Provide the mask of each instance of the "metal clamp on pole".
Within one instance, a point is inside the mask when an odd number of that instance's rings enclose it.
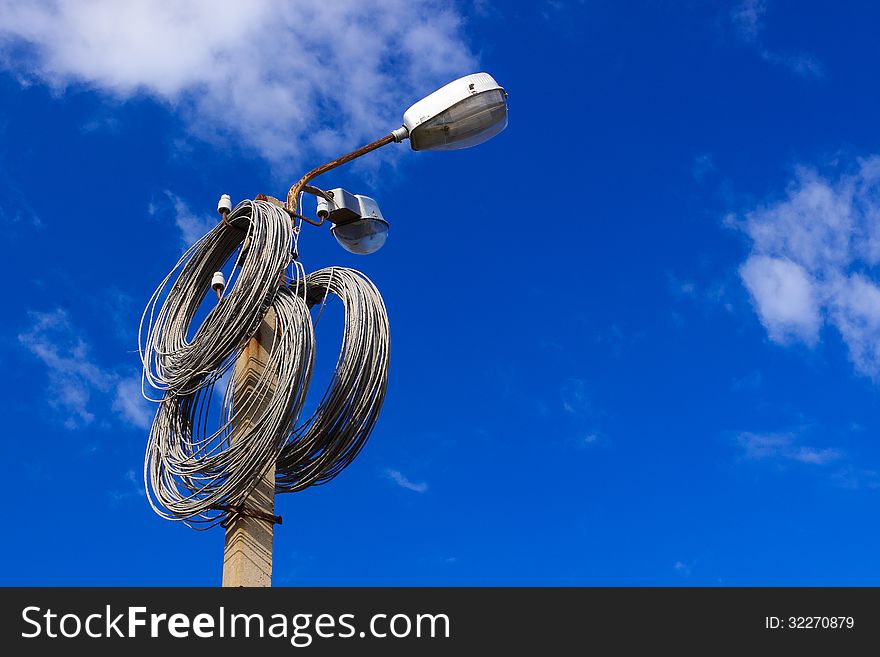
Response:
[[[251,509],[243,505],[224,505],[219,504],[212,505],[208,508],[224,511],[229,514],[225,520],[219,524],[225,529],[234,515],[254,518],[263,520],[272,524],[283,524],[283,517],[267,513],[257,510]]]

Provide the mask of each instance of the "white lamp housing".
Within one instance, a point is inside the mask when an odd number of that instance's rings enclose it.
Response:
[[[467,148],[484,142],[504,130],[507,125],[507,93],[488,73],[476,73],[458,79],[444,86],[413,105],[404,113],[403,120],[413,150],[453,150]]]
[[[390,226],[383,216],[375,200],[366,196],[352,194],[341,188],[330,190],[333,201],[318,198],[317,217],[329,219],[333,224],[331,231],[338,243],[349,252],[364,255],[374,253],[382,247],[387,239]]]

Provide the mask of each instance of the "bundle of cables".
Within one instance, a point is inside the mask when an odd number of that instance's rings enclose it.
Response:
[[[331,480],[355,458],[373,429],[385,395],[389,361],[389,328],[386,310],[379,291],[362,273],[334,266],[306,276],[289,251],[294,230],[286,212],[267,201],[244,201],[186,252],[153,294],[142,316],[139,338],[145,383],[163,392],[152,427],[144,461],[144,479],[150,505],[161,516],[202,530],[223,522],[229,508],[241,507],[272,462],[276,464],[276,492],[292,492]],[[329,388],[311,418],[299,424],[314,364],[315,340],[310,307],[326,304],[330,294],[339,298],[346,309],[342,346]],[[190,329],[211,285],[212,275],[235,256],[236,265],[225,294],[188,339]],[[244,382],[233,368],[254,336],[259,336],[266,357],[258,376]],[[220,412],[212,414],[217,386],[225,385]],[[285,286],[284,271],[291,264],[295,273]]]
[[[345,309],[345,320],[341,350],[331,381],[317,409],[307,421],[292,431],[279,457],[276,479],[276,492],[299,491],[312,485],[325,483],[334,477],[357,456],[373,429],[385,396],[389,364],[390,334],[386,310],[380,292],[367,277],[352,269],[333,267],[317,271],[307,276],[305,298],[310,307],[326,302],[329,293],[341,299]]]
[[[139,331],[140,352],[146,382],[158,390],[184,394],[206,385],[229,357],[254,333],[277,292],[280,275],[290,263],[290,246],[293,234],[289,218],[280,208],[266,201],[244,201],[237,206],[229,216],[188,249],[154,292],[144,312]],[[213,274],[226,263],[240,247],[239,266],[226,288],[228,293],[207,316],[190,342],[187,335],[196,313],[210,287]],[[165,289],[176,274],[176,280],[168,293]]]

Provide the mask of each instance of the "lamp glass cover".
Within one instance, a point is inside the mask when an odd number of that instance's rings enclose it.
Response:
[[[507,110],[506,93],[501,89],[493,89],[466,98],[431,119],[415,127],[409,136],[412,150],[453,150],[467,148],[484,142],[503,131],[507,125]]]
[[[359,220],[340,225],[334,225],[331,231],[337,241],[343,248],[352,253],[364,255],[373,253],[380,249],[386,242],[389,230],[389,224],[385,220],[372,217],[366,217]]]

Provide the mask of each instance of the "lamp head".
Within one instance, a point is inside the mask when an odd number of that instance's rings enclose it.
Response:
[[[504,130],[507,125],[507,93],[488,73],[476,73],[458,79],[444,86],[413,105],[404,113],[403,120],[413,150],[453,150],[466,148],[480,144]]]
[[[352,253],[364,255],[374,253],[382,247],[387,239],[390,226],[383,216],[375,200],[366,196],[352,194],[341,188],[336,188],[327,194],[332,197],[332,201],[321,198],[318,201],[317,215],[330,221],[333,225],[331,232],[339,244],[346,250]]]
[[[365,255],[371,254],[379,250],[386,242],[390,226],[384,219],[374,218],[365,218],[350,223],[334,226],[331,231],[338,243],[346,250],[354,254]]]

